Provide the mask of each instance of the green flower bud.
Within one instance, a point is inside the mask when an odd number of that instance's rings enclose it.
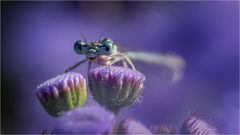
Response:
[[[137,71],[126,68],[121,67],[113,66],[110,68],[107,66],[101,66],[90,70],[89,75],[89,83],[90,91],[92,94],[94,98],[99,104],[104,106],[108,109],[116,113],[121,109],[134,103],[138,98],[142,91],[143,85],[143,81],[145,80],[145,76],[141,73]]]
[[[35,92],[41,104],[50,116],[57,117],[59,116],[63,113],[78,106],[83,106],[85,102],[87,97],[86,82],[82,75],[78,73],[64,73],[66,74],[58,75],[58,76],[47,81],[38,86]]]

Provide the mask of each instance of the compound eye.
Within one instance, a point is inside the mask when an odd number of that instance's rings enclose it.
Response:
[[[106,42],[103,44],[102,45],[105,49],[105,51],[110,51],[113,45],[114,44],[110,42]]]
[[[115,46],[113,42],[110,38],[106,38],[101,41],[101,46],[99,48],[99,54],[102,55],[108,55],[112,54],[115,50]]]
[[[106,38],[102,40],[101,43],[104,44],[113,44],[113,43],[112,39],[108,38]]]
[[[110,46],[108,45],[105,46],[105,51],[109,52],[110,50]]]
[[[86,43],[80,40],[79,40],[75,42],[74,45],[74,49],[77,54],[84,54],[85,52],[85,48],[84,48],[86,44]]]
[[[111,43],[104,43],[106,44],[102,44],[99,48],[99,54],[104,55],[108,55],[112,54],[113,48],[114,45]]]
[[[113,41],[109,38],[106,38],[102,40],[102,44],[105,49],[105,51],[109,52],[109,50],[110,52],[113,45]]]

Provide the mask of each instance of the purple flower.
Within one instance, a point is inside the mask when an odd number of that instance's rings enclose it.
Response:
[[[194,115],[190,115],[184,122],[181,128],[181,133],[188,134],[203,134],[208,135],[217,134],[217,129],[213,126],[211,125],[207,122],[200,118],[200,116]]]
[[[115,133],[118,134],[152,134],[150,130],[147,128],[141,123],[137,121],[131,119],[127,119],[122,121],[116,126]]]
[[[82,108],[77,108],[70,111],[61,116],[57,121],[57,122],[53,131],[53,133],[62,134],[107,134],[112,132],[116,119],[114,114],[101,107],[94,105],[90,105],[92,106],[85,106]]]
[[[85,102],[87,97],[86,84],[86,82],[82,75],[78,73],[64,73],[66,74],[58,75],[58,76],[47,81],[38,86],[35,92],[40,102],[49,115],[56,117],[60,116],[62,113],[71,109],[78,106],[82,106]]]
[[[151,127],[151,130],[153,134],[174,134],[175,132],[175,130],[171,127],[167,125],[162,125],[158,126],[155,126]]]
[[[90,90],[95,100],[101,105],[106,106],[106,108],[116,113],[121,109],[132,104],[137,101],[138,98],[141,93],[143,86],[143,81],[145,80],[145,76],[141,73],[137,71],[126,68],[121,67],[113,66],[110,68],[107,66],[101,66],[90,70],[89,75],[89,84]]]

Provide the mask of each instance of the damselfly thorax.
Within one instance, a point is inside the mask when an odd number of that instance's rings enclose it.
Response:
[[[109,56],[103,55],[101,55],[91,60],[93,62],[99,65],[110,65],[111,63],[112,60],[113,62],[113,58]]]

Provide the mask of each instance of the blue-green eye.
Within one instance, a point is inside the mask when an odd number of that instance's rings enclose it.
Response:
[[[107,52],[111,50],[113,45],[113,41],[109,38],[104,38],[106,39],[103,39],[101,43],[103,44],[101,45],[105,48],[105,52],[106,50]]]
[[[104,44],[113,44],[113,42],[110,38],[106,38],[102,40],[101,43]]]
[[[113,43],[107,42],[102,45],[106,52],[107,51],[108,52],[112,49]]]
[[[109,46],[105,46],[105,51],[108,51],[106,52],[110,51],[110,46],[108,45]]]
[[[107,38],[106,38],[102,40],[101,43],[103,45],[99,46],[99,54],[103,55],[107,55],[111,54],[113,46],[113,41],[111,39]]]
[[[75,42],[74,45],[74,49],[76,53],[81,54],[85,54],[85,47],[86,43],[80,40],[79,40]]]
[[[110,55],[116,52],[115,51],[116,48],[114,44],[105,44],[100,46],[99,45],[98,53],[101,55]]]

